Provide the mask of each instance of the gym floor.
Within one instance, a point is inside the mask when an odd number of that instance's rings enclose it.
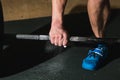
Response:
[[[105,63],[99,70],[95,71],[88,71],[81,68],[81,64],[83,59],[87,54],[88,50],[94,46],[90,44],[78,43],[72,43],[69,47],[64,50],[60,47],[56,47],[60,49],[61,50],[56,49],[55,51],[46,51],[45,46],[50,42],[44,41],[28,41],[24,40],[26,41],[13,41],[9,44],[7,46],[9,47],[5,48],[4,52],[0,57],[0,80],[120,80],[120,56],[119,52],[120,46],[117,42],[117,44],[110,45],[109,54],[108,58]],[[11,21],[5,22],[5,33],[13,34],[22,33],[44,34],[48,34],[48,32],[50,27],[50,23],[51,17],[46,17],[42,18],[32,19],[27,20]],[[87,13],[83,12],[84,13],[66,15],[65,18],[65,25],[70,27],[67,28],[71,35],[88,36],[92,36],[93,34],[91,30],[89,22]],[[108,22],[106,29],[106,37],[115,37],[119,38],[120,36],[120,30],[119,32],[120,26],[120,10],[115,9],[111,14],[110,20]]]

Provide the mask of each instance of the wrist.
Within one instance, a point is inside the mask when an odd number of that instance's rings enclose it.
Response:
[[[53,20],[52,21],[51,26],[53,27],[57,27],[62,28],[63,26],[63,20],[61,19],[55,19]]]

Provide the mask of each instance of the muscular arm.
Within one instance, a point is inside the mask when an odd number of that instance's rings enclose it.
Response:
[[[50,39],[51,43],[57,46],[66,46],[67,42],[68,42],[67,39],[68,36],[66,31],[64,30],[63,23],[63,19],[64,11],[67,0],[52,0],[52,19],[50,33],[49,31]]]
[[[52,24],[57,23],[55,22],[59,22],[59,25],[61,23],[62,25],[63,21],[63,16],[65,7],[67,0],[52,0]]]

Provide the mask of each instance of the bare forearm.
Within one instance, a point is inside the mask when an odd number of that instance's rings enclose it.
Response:
[[[50,39],[51,43],[57,46],[66,46],[68,41],[68,35],[66,30],[64,29],[63,24],[63,19],[64,11],[66,4],[67,0],[52,0],[52,20],[50,32],[49,31]]]
[[[60,24],[64,23],[63,22],[63,17],[64,11],[66,4],[67,0],[52,0],[52,24],[56,23],[56,22]]]

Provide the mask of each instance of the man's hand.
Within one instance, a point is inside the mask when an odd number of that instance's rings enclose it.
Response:
[[[52,19],[51,28],[49,34],[51,43],[57,46],[66,46],[68,41],[68,35],[62,24],[63,24],[63,17],[64,11],[66,4],[67,0],[52,0]]]
[[[57,46],[67,46],[68,40],[68,35],[66,31],[67,30],[64,30],[62,25],[60,25],[54,26],[56,25],[52,26],[51,27],[49,34],[51,43]]]

